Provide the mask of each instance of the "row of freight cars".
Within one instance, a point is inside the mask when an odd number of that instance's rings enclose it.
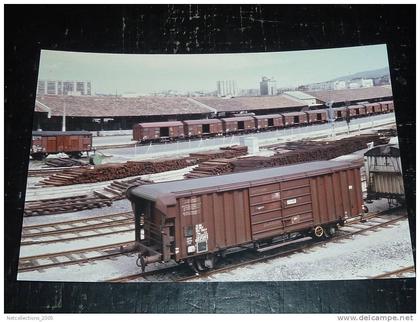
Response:
[[[294,126],[301,126],[313,124],[323,123],[328,121],[328,111],[323,109],[300,112],[293,112],[278,114],[251,116],[241,116],[217,119],[208,119],[162,122],[142,123],[136,124],[133,128],[133,140],[144,143],[170,141],[188,138],[206,137],[211,136],[226,135],[238,133],[247,133]],[[378,114],[391,112],[395,111],[393,101],[383,101],[385,102],[354,105],[333,109],[334,115],[334,119],[338,120],[349,119]]]
[[[213,136],[234,133],[249,132],[320,123],[326,122],[328,118],[327,110],[310,110],[312,111],[277,114],[253,116],[245,116],[217,119],[187,120],[180,122],[140,123],[133,127],[133,139],[140,142],[147,142],[173,140],[206,136]],[[87,131],[69,131],[65,132],[55,131],[33,131],[30,155],[35,159],[41,160],[50,154],[61,153],[65,153],[72,157],[80,157],[82,153],[92,151],[92,134]],[[393,101],[385,101],[385,102],[365,104],[333,109],[335,119],[340,120],[346,118],[353,118],[394,111],[394,106]]]
[[[144,270],[146,265],[151,263],[172,261],[188,263],[195,271],[213,267],[217,258],[227,253],[233,248],[257,248],[261,251],[271,248],[275,244],[294,237],[309,236],[316,238],[329,237],[335,233],[338,225],[345,225],[347,220],[362,215],[368,210],[363,201],[361,174],[362,163],[358,161],[318,161],[314,162],[201,178],[152,184],[128,188],[126,195],[131,202],[135,217],[135,237],[138,254],[137,264]],[[367,172],[367,199],[385,198],[396,199],[400,204],[405,200],[400,157],[398,145],[389,144],[372,148],[366,152],[364,165]]]

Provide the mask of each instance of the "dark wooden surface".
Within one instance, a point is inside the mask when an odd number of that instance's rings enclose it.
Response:
[[[170,54],[279,51],[338,47],[386,43],[388,48],[401,149],[413,245],[415,241],[414,218],[415,204],[415,6],[343,5],[338,6],[222,5],[181,5],[97,6],[5,5],[5,12],[5,274],[5,312],[238,312],[242,313],[257,312],[415,312],[415,279],[257,283],[146,284],[66,283],[16,282],[16,275],[28,160],[40,49],[125,53],[165,53]]]

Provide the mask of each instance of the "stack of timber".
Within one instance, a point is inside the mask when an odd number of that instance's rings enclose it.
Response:
[[[27,202],[25,203],[24,216],[30,216],[45,215],[63,213],[103,207],[112,205],[112,201],[104,198],[92,195],[80,195],[78,196],[61,198],[57,198],[45,200]]]
[[[228,173],[233,171],[233,166],[230,159],[214,159],[208,161],[202,162],[199,166],[195,168],[189,173],[185,175],[185,178],[198,178],[217,175]]]
[[[346,138],[341,140],[328,142],[311,141],[297,142],[291,142],[286,145],[286,149],[291,150],[290,152],[280,153],[270,157],[254,157],[242,158],[232,161],[234,172],[250,171],[259,168],[273,167],[320,160],[328,160],[360,150],[367,148],[367,144],[373,141],[375,145],[386,144],[389,139],[382,138],[377,135],[361,135],[356,137]]]
[[[49,167],[69,167],[78,166],[87,165],[86,163],[81,161],[69,158],[53,158],[45,160],[45,165]]]
[[[223,147],[218,150],[202,151],[203,152],[190,153],[190,157],[193,158],[197,159],[199,163],[215,159],[225,159],[234,158],[248,154],[247,153],[247,148],[248,147],[244,146],[234,145],[236,146]]]
[[[143,180],[140,178],[133,178],[135,179],[126,180],[114,181],[109,185],[102,190],[97,190],[93,193],[103,198],[107,198],[111,200],[120,200],[126,198],[125,193],[128,188],[134,186],[141,186],[141,185],[153,183],[152,181],[147,180]]]
[[[107,164],[75,169],[66,169],[59,173],[53,175],[46,179],[40,181],[39,185],[56,186],[91,183],[114,180],[143,175],[163,172],[181,169],[194,165],[198,163],[218,158],[233,158],[247,154],[247,147],[237,146],[232,146],[216,150],[197,153],[193,153],[188,157],[168,159],[164,159],[152,161],[129,161],[123,164]]]
[[[124,164],[107,164],[81,169],[67,169],[40,182],[41,185],[58,186],[77,184],[93,183],[97,182],[108,181],[125,178],[174,170],[184,168],[194,164],[194,160],[187,158],[180,158],[178,159],[174,159],[150,161],[129,161]]]

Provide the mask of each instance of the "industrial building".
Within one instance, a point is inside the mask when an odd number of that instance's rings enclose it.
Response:
[[[391,86],[376,86],[372,87],[352,89],[347,89],[331,91],[322,91],[304,92],[316,98],[317,100],[326,104],[329,102],[333,102],[333,107],[338,107],[360,103],[365,102],[376,102],[388,100],[392,100],[393,95]]]
[[[87,130],[91,131],[112,130],[131,130],[134,124],[141,122],[179,121],[192,119],[202,119],[218,117],[228,117],[236,114],[251,113],[258,115],[304,111],[310,109],[317,109],[325,107],[327,103],[333,101],[333,106],[337,107],[366,102],[378,102],[392,99],[392,90],[390,86],[377,86],[375,87],[329,91],[304,92],[295,91],[273,96],[250,96],[226,98],[216,97],[164,97],[152,96],[132,97],[98,96],[43,95],[36,98],[33,130],[62,130],[64,125],[67,130]]]
[[[260,94],[261,96],[270,95],[277,95],[277,89],[276,82],[274,78],[275,77],[269,78],[264,76],[261,81],[260,84]]]

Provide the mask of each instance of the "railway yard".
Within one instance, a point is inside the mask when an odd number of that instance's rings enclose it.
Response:
[[[198,272],[187,265],[179,265],[173,260],[150,262],[143,273],[140,267],[135,235],[136,222],[131,203],[126,198],[126,189],[133,187],[177,180],[191,180],[254,170],[325,160],[350,160],[349,162],[361,162],[369,144],[381,145],[389,143],[389,135],[379,135],[378,130],[391,129],[395,121],[393,115],[380,115],[346,126],[344,121],[337,125],[334,138],[329,127],[324,125],[312,129],[265,132],[248,135],[257,138],[260,146],[258,152],[250,153],[247,147],[239,144],[239,136],[144,146],[136,146],[125,137],[95,140],[104,156],[102,165],[90,165],[87,158],[76,160],[57,155],[49,157],[43,161],[31,160],[29,166],[18,272],[18,280],[136,282],[159,281],[240,281],[350,279],[413,277],[415,273],[406,210],[400,206],[390,206],[385,198],[366,203],[370,212],[350,219],[329,238],[318,238],[289,234],[287,241],[280,238],[264,249],[249,249],[244,246],[234,247],[219,257],[214,268]],[[366,193],[366,179],[362,169],[361,178],[364,197]]]

